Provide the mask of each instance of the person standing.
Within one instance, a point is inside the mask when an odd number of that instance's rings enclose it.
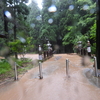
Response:
[[[39,51],[39,60],[43,60],[42,53],[42,49],[40,44],[38,49]]]
[[[80,56],[82,53],[81,51],[82,47],[82,41],[78,41],[78,52]]]
[[[87,41],[87,52],[88,56],[92,57],[91,56],[91,46],[90,41]]]

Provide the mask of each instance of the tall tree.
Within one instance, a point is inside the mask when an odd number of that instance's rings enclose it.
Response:
[[[29,15],[29,10],[28,6],[26,6],[25,2],[27,1],[25,0],[20,0],[22,1],[16,0],[3,0],[2,2],[4,6],[3,7],[3,12],[5,12],[1,14],[3,15],[4,13],[4,19],[5,17],[4,22],[4,23],[6,27],[5,29],[7,30],[5,30],[6,32],[9,36],[9,41],[14,41],[18,38],[17,37],[25,36],[23,38],[27,36],[28,35],[24,35],[22,34],[27,34],[28,31],[29,33],[29,28],[25,28],[30,26],[28,25],[26,20],[27,18],[28,13]],[[17,54],[15,54],[16,59],[17,58]],[[12,30],[13,28],[14,26],[14,30]]]
[[[97,66],[99,70],[100,68],[100,44],[99,46],[100,42],[99,40],[100,36],[100,8],[99,10],[100,6],[100,1],[98,0],[97,0],[96,4],[97,2],[97,22],[96,35],[96,52],[97,62]]]
[[[32,36],[37,38],[37,40],[33,40],[36,42],[34,43],[39,43],[43,44],[47,38],[54,44],[57,44],[62,47],[59,49],[63,49],[69,46],[69,50],[67,49],[70,53],[70,50],[72,53],[72,49],[78,35],[83,37],[84,35],[88,37],[89,40],[90,36],[90,28],[94,23],[95,17],[96,17],[95,13],[96,3],[94,1],[90,0],[43,0],[43,9],[41,10],[38,9],[36,4],[31,10],[36,9],[33,13],[35,14],[29,13],[32,15],[29,15],[34,17],[32,18],[31,16],[30,19],[31,21],[35,27],[33,29],[33,34],[31,31]],[[56,6],[56,11],[49,11],[51,6]],[[39,19],[41,16],[41,20],[39,20],[38,19],[38,22],[36,16],[38,16],[38,18]],[[35,13],[38,12],[38,15]],[[87,42],[87,39],[86,40]]]

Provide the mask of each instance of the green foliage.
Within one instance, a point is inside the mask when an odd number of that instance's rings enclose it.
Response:
[[[90,29],[90,38],[94,40],[96,43],[96,22],[95,20],[94,24]]]
[[[34,47],[31,43],[32,37],[30,37],[26,38],[27,39],[21,38],[22,39],[24,39],[24,40],[19,40],[20,38],[19,39],[14,40],[16,41],[10,42],[8,44],[10,48],[11,46],[11,51],[13,52],[22,53],[26,51],[26,52],[32,48]]]
[[[96,54],[96,43],[93,43],[93,46],[91,47],[92,51],[91,49],[92,53],[92,54]]]
[[[44,44],[43,47],[44,52],[46,50],[48,50],[47,44]]]
[[[20,4],[15,6],[15,8],[17,8],[18,15],[19,14],[28,15],[29,14],[29,10],[28,5],[27,7],[24,3],[20,3]]]
[[[39,44],[43,44],[46,42],[46,38],[47,39],[54,44],[60,45],[74,45],[77,37],[78,35],[84,37],[83,35],[88,36],[88,40],[90,37],[89,32],[90,34],[90,28],[93,26],[95,18],[96,18],[95,12],[96,4],[93,0],[53,0],[53,3],[52,0],[43,0],[43,9],[41,10],[39,9],[37,4],[36,4],[35,0],[33,0],[32,5],[31,3],[30,8],[23,3],[26,0],[21,0],[21,2],[18,2],[18,0],[16,0],[15,6],[16,10],[16,29],[17,37],[24,37],[22,38],[32,37],[31,46],[33,43],[36,47],[37,48]],[[9,42],[15,42],[10,45],[12,47],[11,45],[16,46],[12,48],[13,50],[18,51],[17,48],[22,48],[24,47],[24,44],[19,41],[14,41],[13,37],[13,33],[9,35]],[[57,11],[55,12],[48,12],[48,8],[52,5],[52,3],[57,7]],[[3,0],[4,4],[3,8],[4,7],[11,5],[13,6],[14,0],[8,0],[9,3],[7,3],[7,0]],[[3,26],[3,22],[4,21],[0,20],[0,32],[3,33],[4,28],[1,26]],[[14,26],[14,22],[13,21],[11,26],[11,24],[8,25],[10,30],[12,30]],[[53,23],[48,23],[48,21],[51,17],[53,19]],[[73,5],[74,8],[72,10],[68,8],[72,5]],[[88,5],[87,6],[88,9],[83,9],[84,5]],[[37,17],[40,17],[41,20],[38,20]],[[31,27],[31,24],[35,25],[33,26],[35,27]],[[23,31],[23,36],[20,35],[22,34],[21,32]],[[18,47],[15,45],[19,45],[20,43],[20,46]],[[1,3],[0,3],[1,6],[3,4]],[[3,11],[1,10],[0,10],[1,13]],[[94,37],[93,35],[90,36]],[[25,46],[28,47],[28,46],[29,45]],[[14,13],[13,11],[13,13],[12,16]],[[71,46],[69,47],[72,48]],[[28,14],[28,18],[27,16]],[[92,37],[91,39],[93,39]]]
[[[74,45],[77,45],[78,41],[82,41],[82,47],[85,48],[86,48],[87,44],[88,36],[80,35],[78,36],[76,36],[76,37],[73,42],[74,42]]]
[[[20,58],[22,59],[17,59],[13,60],[18,64],[18,67],[22,67],[24,65],[22,64],[29,63],[32,61],[32,60],[28,58]]]
[[[14,52],[23,52],[23,50],[22,50],[24,46],[25,45],[28,43],[22,43],[21,42],[21,41],[17,39],[18,40],[13,40],[15,39],[15,32],[17,36],[16,37],[21,37],[23,32],[24,35],[23,38],[31,37],[30,36],[28,33],[30,32],[30,26],[26,19],[27,19],[27,15],[29,14],[29,7],[25,4],[26,0],[3,0],[1,1],[0,2],[0,34],[5,34],[10,38],[4,39],[0,39],[1,40],[0,43],[1,48],[0,49],[4,49],[1,47],[5,47],[2,45],[10,46],[13,53]],[[6,10],[10,12],[12,17],[12,19],[7,18],[5,17],[4,19],[4,15],[3,11],[7,11]],[[6,27],[7,27],[7,31],[5,33],[4,30],[5,32],[4,20],[7,20]],[[28,42],[29,40],[27,41],[27,38],[26,41]],[[28,44],[29,45],[30,48],[30,45]],[[28,47],[27,48],[28,50]]]
[[[6,73],[7,72],[11,70],[11,66],[10,65],[5,59],[1,59],[0,62],[0,74]]]
[[[9,63],[8,63],[7,59],[0,59],[0,76],[1,80],[3,78],[11,77],[14,77],[14,71]],[[17,73],[26,72],[26,68],[27,70],[34,67],[31,65],[32,60],[27,58],[23,59],[13,59],[13,61],[17,63],[18,71],[19,72]],[[24,66],[24,70],[23,68]]]
[[[74,10],[67,10],[66,13],[67,16],[65,18],[65,16],[62,18],[61,18],[60,22],[62,26],[60,27],[62,27],[61,30],[63,37],[63,45],[67,45],[71,44],[76,45],[78,41],[82,41],[83,44],[82,44],[84,48],[86,45],[86,41],[91,38],[89,36],[90,31],[90,27],[93,26],[93,22],[94,22],[96,15],[95,17],[95,13],[92,13],[92,15],[89,11],[92,9],[95,9],[96,6],[95,3],[94,3],[90,0],[77,0],[77,1],[70,3],[74,5],[74,2],[76,7],[75,6]],[[83,6],[86,5],[88,6],[88,9],[86,10],[83,9]],[[66,23],[66,24],[63,23],[67,22]],[[72,15],[73,13],[73,17]]]
[[[93,41],[92,52],[94,54],[96,54],[96,22],[95,20],[94,24],[90,29],[90,39],[94,40]]]
[[[22,42],[19,40],[17,40],[13,42],[9,42],[9,46],[10,46],[12,51],[16,52],[20,51],[19,50],[22,46]],[[22,51],[21,50],[21,52],[22,52]]]

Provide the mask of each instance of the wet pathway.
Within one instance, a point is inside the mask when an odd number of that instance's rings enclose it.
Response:
[[[40,80],[39,77],[39,71],[38,67],[36,67],[30,70],[21,78],[19,78],[19,81],[13,82],[0,86],[0,100],[100,100],[100,88],[92,84],[84,74],[87,70],[87,69],[91,69],[92,71],[92,65],[90,62],[87,67],[86,65],[85,67],[81,65],[81,57],[75,54],[61,54],[57,55],[54,55],[53,57],[46,61],[42,64],[43,74],[43,79]],[[69,79],[66,75],[66,59],[69,59]]]

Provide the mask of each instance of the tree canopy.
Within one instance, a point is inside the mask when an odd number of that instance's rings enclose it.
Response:
[[[32,3],[28,6],[25,4],[26,0],[16,0],[4,0],[0,1],[0,16],[1,14],[0,21],[0,34],[7,34],[9,38],[5,39],[0,39],[1,40],[0,45],[4,45],[6,43],[10,43],[15,42],[14,34],[16,29],[16,39],[19,40],[22,38],[26,40],[28,43],[27,38],[31,38],[31,40],[30,45],[34,45],[34,48],[37,52],[38,45],[42,45],[47,43],[48,39],[52,44],[52,46],[57,45],[60,47],[59,53],[66,52],[73,52],[73,47],[75,44],[76,46],[78,41],[82,41],[82,42],[85,47],[85,44],[89,39],[92,44],[95,43],[95,31],[93,31],[97,28],[95,26],[96,20],[96,4],[95,0],[43,0],[42,5],[42,9],[39,8],[37,3],[36,0],[32,0]],[[2,13],[6,11],[10,12],[11,16],[11,20],[9,17],[3,15],[6,13]],[[6,20],[6,25],[5,23]],[[10,42],[5,42],[8,41]],[[15,30],[14,28],[15,26]]]
[[[67,48],[68,45],[72,45],[68,47],[71,51],[72,52],[73,44],[74,46],[77,42],[77,41],[81,40],[83,43],[84,44],[88,41],[86,40],[90,40],[93,41],[90,38],[90,30],[94,23],[96,19],[96,2],[93,0],[43,0],[42,6],[43,4],[43,8],[44,9],[40,10],[37,5],[33,6],[29,6],[31,7],[31,12],[29,16],[33,16],[33,18],[29,17],[30,21],[30,23],[34,23],[33,33],[32,33],[37,39],[36,43],[40,44],[46,42],[45,40],[47,39],[51,41],[54,44],[56,44],[64,48]],[[49,11],[51,6],[55,6],[57,10],[58,11]],[[40,17],[40,20],[37,20],[37,17]],[[36,4],[33,1],[32,5]],[[85,40],[82,38],[80,37],[84,37],[85,39]],[[35,10],[35,11],[33,10],[34,8]]]

